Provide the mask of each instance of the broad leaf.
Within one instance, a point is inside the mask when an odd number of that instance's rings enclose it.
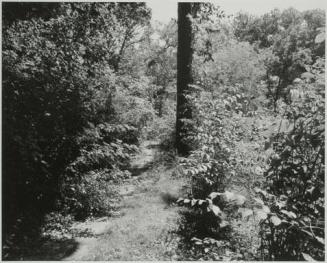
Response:
[[[270,219],[271,222],[276,226],[280,225],[282,222],[280,218],[276,216],[272,216]]]
[[[324,239],[320,237],[318,237],[316,236],[317,241],[322,244],[325,245]]]
[[[205,203],[205,200],[198,200],[198,205],[203,205],[201,204]]]
[[[214,199],[218,196],[222,195],[224,193],[212,192],[209,196],[210,199]]]
[[[317,261],[313,259],[309,254],[303,253],[302,254],[303,258],[307,261]]]
[[[188,204],[192,201],[190,199],[184,199],[184,204]]]
[[[218,216],[222,213],[221,209],[217,206],[215,205],[213,205],[212,204],[211,209],[216,216]]]
[[[257,198],[253,198],[253,199],[256,203],[261,205],[262,207],[264,204],[264,203],[261,199]]]
[[[192,199],[191,201],[191,205],[192,207],[197,204],[198,199],[197,201],[197,199]]]
[[[325,32],[321,32],[323,33],[318,34],[315,39],[315,43],[318,44],[323,42],[324,40],[325,42]]]
[[[268,214],[269,212],[270,214],[270,210],[269,207],[264,205],[262,208],[262,210]]]
[[[223,194],[224,200],[228,203],[233,203],[231,202],[235,203],[235,204],[240,206],[244,204],[246,199],[243,195],[237,194],[227,191],[226,190]]]
[[[290,218],[296,219],[295,218],[297,217],[295,213],[291,211],[281,210],[281,214],[282,213],[286,215]]]
[[[227,221],[223,220],[221,220],[223,221],[219,224],[220,228],[224,228],[230,225],[229,224]]]

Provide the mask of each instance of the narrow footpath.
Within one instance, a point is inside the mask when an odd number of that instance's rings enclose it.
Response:
[[[85,228],[89,229],[94,233],[94,237],[79,237],[75,239],[78,244],[76,251],[63,260],[99,260],[103,261],[110,260],[177,260],[175,252],[180,239],[175,231],[178,229],[180,220],[179,207],[169,205],[170,200],[182,195],[182,191],[184,183],[182,178],[176,178],[172,177],[172,169],[166,167],[155,160],[159,153],[157,142],[146,141],[141,146],[141,151],[135,158],[132,163],[133,172],[134,176],[122,184],[119,191],[122,198],[121,210],[117,216],[108,218],[99,219],[95,221],[81,224],[78,226],[80,229]]]

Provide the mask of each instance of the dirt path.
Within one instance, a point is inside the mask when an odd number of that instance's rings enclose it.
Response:
[[[132,162],[133,167],[137,175],[121,186],[120,193],[123,197],[122,208],[119,215],[114,218],[105,218],[80,225],[79,228],[88,228],[92,230],[96,236],[91,238],[77,238],[78,246],[77,250],[64,260],[172,260],[176,259],[175,251],[178,243],[179,237],[173,233],[177,230],[179,218],[178,207],[168,205],[167,202],[171,196],[177,196],[181,194],[181,190],[184,184],[183,180],[171,177],[172,171],[159,164],[153,163],[155,156],[158,152],[157,148],[153,142],[145,142],[141,147],[141,152]]]

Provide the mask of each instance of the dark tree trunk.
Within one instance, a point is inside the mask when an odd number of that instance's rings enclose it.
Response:
[[[183,139],[186,133],[185,125],[183,124],[182,119],[191,119],[192,115],[191,109],[188,104],[185,96],[187,93],[189,88],[189,84],[192,84],[192,56],[193,52],[192,47],[192,30],[191,21],[189,17],[192,13],[192,3],[185,3],[178,3],[178,37],[177,60],[177,98],[176,121],[176,146],[178,154],[185,156],[190,152],[190,148],[187,144]]]

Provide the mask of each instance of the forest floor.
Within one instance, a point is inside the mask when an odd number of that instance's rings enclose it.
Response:
[[[132,162],[133,172],[133,177],[127,180],[120,186],[119,193],[122,198],[119,212],[113,217],[99,219],[78,224],[74,226],[81,232],[85,230],[91,230],[92,236],[74,238],[77,244],[76,250],[62,260],[94,260],[115,260],[119,261],[144,260],[222,260],[226,261],[233,260],[258,260],[259,237],[258,232],[258,220],[254,218],[243,219],[232,214],[229,218],[230,226],[229,231],[216,240],[209,237],[202,237],[198,236],[194,227],[197,220],[192,210],[174,205],[174,201],[179,197],[187,196],[187,188],[190,184],[185,177],[178,176],[173,172],[176,167],[170,167],[160,160],[164,155],[159,149],[155,142],[147,141],[141,145],[141,151]],[[228,188],[232,191],[248,195],[245,188],[233,183]],[[202,245],[197,245],[194,239],[200,237]]]
[[[17,251],[10,256],[11,260],[65,260],[69,261],[82,260],[99,260],[103,261],[112,260],[177,260],[176,251],[181,239],[178,233],[182,216],[180,212],[183,208],[174,204],[178,197],[185,195],[185,186],[190,185],[185,178],[173,175],[174,166],[165,161],[167,154],[161,151],[157,141],[144,141],[140,146],[140,151],[133,159],[131,163],[131,177],[116,185],[118,194],[120,200],[117,208],[110,217],[90,218],[83,222],[76,222],[69,228],[67,237],[59,237],[43,238],[37,235],[17,246]]]
[[[91,237],[80,237],[75,239],[78,244],[76,250],[69,256],[62,260],[176,260],[176,256],[175,252],[180,239],[177,233],[179,226],[180,215],[179,211],[181,208],[169,203],[182,194],[184,184],[186,184],[183,178],[176,178],[172,176],[172,169],[155,161],[160,154],[158,147],[154,142],[145,141],[141,146],[141,151],[132,162],[133,173],[133,177],[125,181],[120,187],[119,192],[122,198],[121,208],[115,217],[105,218],[82,223],[74,226],[80,230],[87,229],[95,234]]]
[[[192,241],[193,237],[199,237],[194,230],[194,224],[197,220],[190,209],[176,205],[175,201],[180,197],[187,197],[188,189],[190,183],[186,176],[178,176],[174,171],[177,167],[164,161],[167,154],[160,150],[158,143],[154,141],[144,141],[140,147],[140,151],[132,161],[131,169],[132,177],[123,181],[118,187],[118,192],[121,198],[118,210],[109,217],[95,218],[80,222],[75,222],[72,228],[78,235],[66,240],[58,240],[40,241],[35,250],[29,249],[27,255],[20,259],[29,260],[65,260],[74,261],[87,260],[94,261],[99,260],[103,261],[112,260],[120,261],[143,260],[240,260],[257,259],[258,235],[258,225],[255,219],[245,220],[238,217],[230,217],[230,222],[232,230],[219,240],[202,239],[205,243],[200,247]],[[244,188],[233,183],[228,188],[246,195]]]

